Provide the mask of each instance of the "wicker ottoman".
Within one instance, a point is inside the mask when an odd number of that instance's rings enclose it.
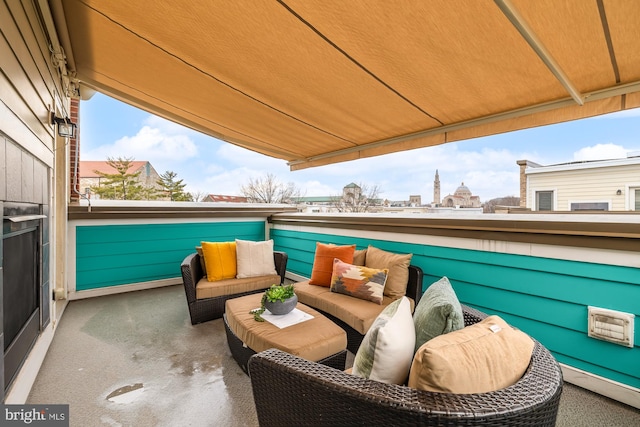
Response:
[[[260,307],[262,293],[227,300],[223,318],[229,346],[234,358],[246,373],[249,358],[256,353],[273,347],[305,359],[343,370],[345,369],[347,338],[343,329],[314,309],[298,302],[296,308],[314,317],[313,318],[281,329],[269,322],[257,322],[249,311]]]

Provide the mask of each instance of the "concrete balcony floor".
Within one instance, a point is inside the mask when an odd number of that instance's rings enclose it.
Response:
[[[258,426],[252,395],[250,381],[232,358],[226,342],[223,324],[221,319],[194,326],[190,324],[184,292],[181,285],[164,288],[72,301],[66,309],[44,363],[26,403],[64,403],[70,405],[70,426]],[[636,409],[569,384],[564,385],[557,426],[640,426],[640,411]]]

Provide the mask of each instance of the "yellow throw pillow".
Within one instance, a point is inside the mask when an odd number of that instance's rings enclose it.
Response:
[[[202,249],[204,256],[207,276],[207,280],[211,282],[226,279],[235,278],[237,273],[236,246],[236,242],[201,242]]]
[[[438,336],[428,341],[419,348],[413,359],[408,383],[409,387],[427,391],[465,394],[472,393],[484,393],[501,389],[516,383],[523,375],[529,365],[535,343],[527,334],[512,327],[496,315],[488,317],[482,321],[459,330]]]

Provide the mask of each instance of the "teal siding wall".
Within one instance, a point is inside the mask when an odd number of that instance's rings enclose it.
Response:
[[[189,254],[195,252],[195,247],[202,241],[232,241],[236,239],[259,241],[265,239],[265,221],[253,221],[247,222],[180,223],[176,224],[151,224],[76,226],[76,291],[180,277],[180,263]]]
[[[395,253],[413,253],[412,263],[422,268],[425,274],[423,289],[443,276],[449,278],[461,302],[490,314],[497,314],[513,325],[525,331],[548,347],[561,363],[640,389],[640,270],[635,268],[552,259],[388,241],[274,229],[270,232],[277,249],[289,253],[288,270],[307,277],[311,274],[316,242],[343,244],[356,244],[358,249],[366,248],[369,244]],[[587,337],[587,309],[589,305],[636,314],[636,325],[633,349]]]

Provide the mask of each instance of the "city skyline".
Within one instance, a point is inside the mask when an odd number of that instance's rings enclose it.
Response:
[[[105,160],[109,157],[127,157],[149,161],[160,174],[172,170],[187,184],[187,191],[208,194],[239,195],[241,186],[251,178],[257,178],[272,172],[282,183],[294,182],[306,197],[340,195],[343,187],[351,182],[380,187],[380,198],[396,201],[409,200],[409,195],[420,195],[424,204],[432,202],[435,170],[439,170],[442,195],[451,194],[463,183],[484,202],[498,197],[519,196],[519,169],[516,161],[525,159],[544,165],[578,161],[625,157],[628,152],[640,151],[640,108],[598,117],[485,137],[291,172],[285,161],[264,156],[216,139],[168,121],[98,93],[91,100],[80,102],[80,160]]]

